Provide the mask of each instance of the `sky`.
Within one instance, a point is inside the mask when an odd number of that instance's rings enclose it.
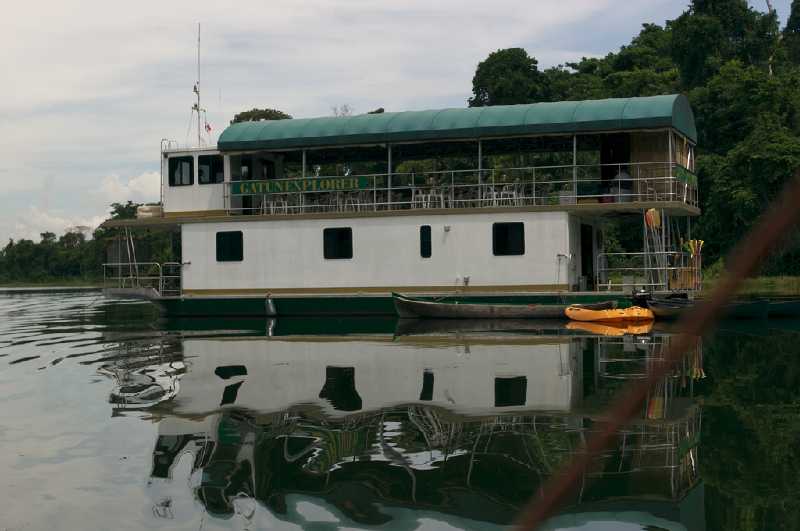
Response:
[[[544,68],[586,56],[601,56],[629,42],[645,22],[663,23],[683,12],[689,0],[497,0],[490,2],[467,0],[238,0],[234,3],[184,0],[121,2],[102,0],[26,1],[6,6],[0,25],[0,194],[0,242],[24,237],[38,241],[41,231],[60,233],[74,226],[96,227],[107,215],[109,203],[159,201],[159,148],[162,137],[186,143],[197,70],[197,23],[201,24],[201,87],[213,143],[236,112],[256,107],[278,108],[296,117],[331,116],[333,106],[348,105],[358,114],[380,107],[393,111],[466,106],[476,65],[495,49],[523,46]],[[783,22],[787,18],[791,0],[773,0]],[[754,0],[750,3],[763,10],[766,6]]]

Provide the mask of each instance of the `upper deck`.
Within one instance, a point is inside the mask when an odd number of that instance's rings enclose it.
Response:
[[[162,151],[162,216],[172,221],[245,215],[266,216],[332,216],[397,215],[422,210],[465,213],[475,209],[584,210],[601,213],[615,213],[657,207],[678,215],[699,215],[697,181],[693,173],[696,132],[692,112],[684,96],[659,96],[655,97],[375,114],[344,117],[234,123],[221,134],[217,149]]]

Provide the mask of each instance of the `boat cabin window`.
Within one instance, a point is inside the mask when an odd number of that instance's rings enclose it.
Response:
[[[432,401],[433,399],[434,377],[434,373],[429,369],[425,369],[423,373],[423,383],[421,391],[419,401]]]
[[[496,256],[525,255],[524,223],[520,222],[512,222],[510,223],[497,223],[493,224],[493,254]]]
[[[352,229],[348,227],[344,228],[327,228],[323,230],[324,244],[324,259],[351,259],[353,256],[352,233]]]
[[[169,176],[168,178],[170,186],[185,186],[192,185],[194,181],[194,161],[192,156],[187,156],[183,157],[175,157],[169,158],[168,167]]]
[[[431,226],[425,225],[420,227],[420,251],[421,257],[426,258],[430,258],[432,255],[432,249]]]
[[[219,155],[202,155],[198,157],[198,184],[209,184],[222,183],[224,180],[224,173],[223,156]]]
[[[218,262],[239,261],[243,261],[243,235],[242,231],[216,232],[216,259]]]
[[[495,407],[524,406],[526,403],[527,377],[523,376],[516,377],[495,377]]]

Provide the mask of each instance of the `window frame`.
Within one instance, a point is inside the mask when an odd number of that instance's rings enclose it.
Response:
[[[525,237],[525,226],[524,222],[495,222],[492,226],[492,252],[494,256],[524,256],[526,252]],[[497,252],[503,250],[498,248],[498,229],[501,227],[510,227],[513,226],[521,226],[521,249],[509,252]],[[508,241],[507,247],[511,248],[510,242]],[[507,232],[506,240],[510,240]]]
[[[239,230],[240,231],[217,231],[215,235],[216,248],[215,250],[216,263],[237,262],[244,262],[244,244],[243,231]],[[221,237],[225,235],[229,235],[231,234],[238,234],[239,240],[239,253],[233,256],[237,256],[240,258],[227,258],[224,254],[226,244],[222,243]],[[230,246],[230,242],[226,245]]]
[[[352,259],[354,255],[353,234],[352,227],[328,227],[323,229],[323,258],[326,260],[348,260]],[[332,230],[341,233],[349,234],[349,256],[344,255],[340,256],[336,253],[330,253],[327,251],[332,250],[329,246],[334,244],[329,244],[328,234],[333,234]],[[336,246],[340,245],[341,241],[337,235]],[[329,254],[335,255],[337,256],[329,256]]]
[[[198,161],[198,184],[200,185],[219,184],[224,182],[224,156],[220,154],[208,154],[204,155],[198,155],[197,159]],[[215,167],[212,160],[208,165],[209,171],[209,180],[206,182],[203,181],[203,177],[201,169],[204,165],[202,159],[217,159],[219,163],[219,172],[214,172]],[[213,178],[216,174],[220,176],[220,180],[216,180]]]
[[[169,157],[167,163],[168,183],[169,187],[192,186],[194,183],[195,157],[191,155],[186,155],[184,156]],[[189,166],[189,183],[179,182],[175,182],[172,169],[173,162],[177,163],[186,161],[188,158]]]
[[[419,230],[420,244],[420,257],[424,259],[428,259],[432,257],[432,230],[430,225],[422,225]]]

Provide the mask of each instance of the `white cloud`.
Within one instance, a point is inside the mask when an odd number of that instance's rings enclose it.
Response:
[[[100,215],[85,217],[65,215],[57,212],[44,211],[35,206],[31,206],[21,218],[16,223],[10,236],[15,239],[20,239],[24,238],[39,241],[41,233],[52,232],[58,235],[65,233],[68,228],[85,226],[93,230],[102,223],[107,216]]]
[[[146,172],[129,179],[124,183],[118,175],[110,175],[103,178],[101,185],[97,193],[105,203],[119,202],[123,203],[129,200],[138,203],[146,203],[159,201],[160,193],[160,174],[157,172]]]

